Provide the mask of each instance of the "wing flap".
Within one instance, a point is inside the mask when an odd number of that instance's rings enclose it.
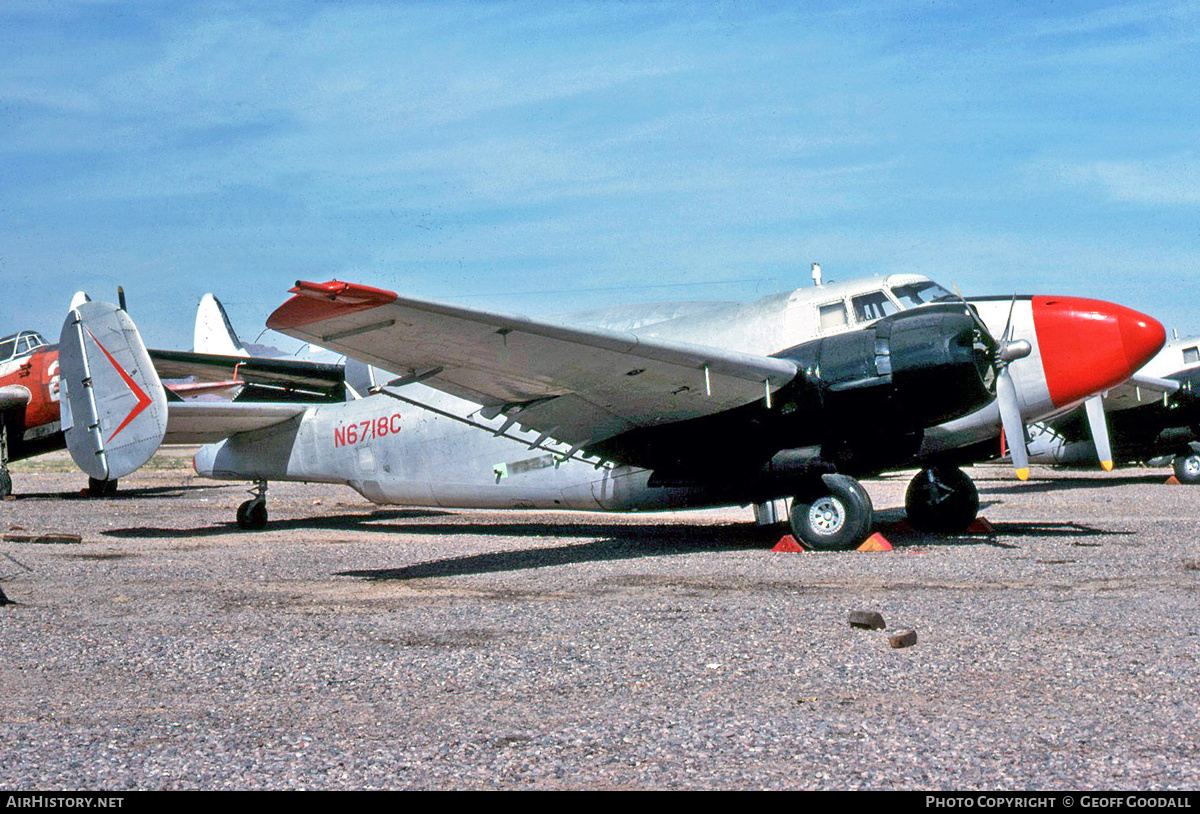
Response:
[[[420,376],[423,383],[517,417],[521,424],[569,443],[597,442],[625,430],[713,414],[758,400],[792,380],[798,371],[792,361],[679,342],[649,340],[632,333],[578,328],[398,296],[392,292],[341,282],[297,283],[293,297],[268,318],[268,327],[391,371]]]

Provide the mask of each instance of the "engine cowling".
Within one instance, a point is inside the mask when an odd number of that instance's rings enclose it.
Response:
[[[775,355],[794,360],[804,374],[784,390],[794,389],[799,403],[821,412],[830,429],[861,431],[875,425],[914,431],[933,426],[974,411],[994,399],[996,343],[977,318],[960,305],[933,305],[888,316],[865,329],[807,342]],[[781,402],[786,403],[787,394],[781,393]]]
[[[887,317],[864,329],[803,343],[776,355],[797,362],[799,375],[773,395],[770,407],[764,400],[712,416],[629,432],[589,448],[610,459],[655,470],[651,484],[672,485],[739,484],[759,494],[762,481],[780,482],[822,470],[864,475],[904,463],[918,451],[923,429],[979,409],[994,397],[996,343],[975,316],[960,305],[933,305]]]

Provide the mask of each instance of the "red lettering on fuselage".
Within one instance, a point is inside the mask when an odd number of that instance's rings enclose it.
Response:
[[[401,413],[392,414],[335,427],[333,431],[333,442],[335,447],[349,446],[371,441],[400,432],[402,424]]]

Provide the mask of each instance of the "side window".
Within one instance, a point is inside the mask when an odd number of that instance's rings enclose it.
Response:
[[[0,361],[5,361],[13,357],[16,344],[15,338],[0,342]]]
[[[833,328],[844,326],[848,323],[847,313],[844,302],[837,302],[827,305],[819,306],[819,324],[822,331]]]
[[[1183,349],[1183,359],[1185,364],[1192,364],[1200,362],[1200,346],[1195,346]]]
[[[883,292],[879,291],[852,298],[852,303],[857,321],[863,322],[875,320],[896,312],[897,308],[886,296]]]

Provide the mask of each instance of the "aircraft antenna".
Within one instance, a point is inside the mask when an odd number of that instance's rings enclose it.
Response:
[[[811,265],[811,273],[814,286],[818,287],[822,287],[822,273],[819,263],[813,262]]]

